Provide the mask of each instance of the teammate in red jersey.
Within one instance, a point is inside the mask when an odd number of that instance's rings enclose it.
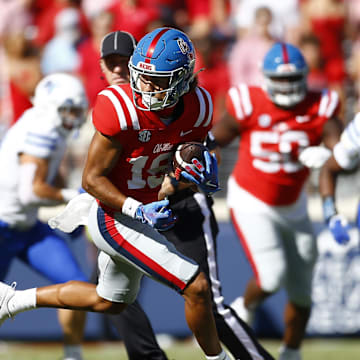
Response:
[[[253,270],[255,278],[248,282],[244,297],[239,298],[232,304],[234,309],[238,306],[239,314],[249,321],[254,310],[260,302],[284,286],[288,295],[288,303],[285,310],[285,331],[280,354],[280,360],[297,360],[302,358],[299,349],[310,313],[312,274],[317,255],[316,245],[311,222],[307,214],[304,184],[310,172],[297,159],[302,150],[309,146],[322,142],[331,149],[337,141],[341,130],[341,124],[336,116],[340,105],[336,92],[325,90],[321,93],[308,92],[306,84],[307,65],[300,51],[290,44],[276,43],[267,53],[263,62],[263,72],[265,79],[265,88],[251,87],[241,84],[230,89],[227,98],[227,115],[211,130],[219,146],[226,146],[237,136],[241,137],[237,161],[228,183],[228,203],[233,223]]]
[[[178,291],[184,297],[186,319],[200,346],[208,359],[219,360],[230,359],[220,345],[212,313],[210,294],[207,279],[196,263],[180,253],[160,232],[173,226],[176,220],[167,206],[168,200],[157,201],[158,193],[173,150],[177,143],[185,141],[203,141],[211,125],[212,111],[211,100],[206,90],[195,86],[193,70],[195,59],[192,43],[184,33],[171,28],[158,28],[140,40],[129,63],[131,80],[131,85],[114,85],[99,93],[92,115],[96,131],[91,142],[83,175],[83,188],[96,198],[90,211],[88,224],[91,237],[100,251],[98,262],[100,272],[98,285],[81,282],[72,282],[22,291],[16,291],[6,284],[0,283],[0,323],[19,312],[37,307],[58,307],[103,312],[120,312],[136,299],[142,276],[147,275]],[[200,170],[196,177],[198,187],[206,194],[218,190],[215,158],[209,154],[205,169]]]

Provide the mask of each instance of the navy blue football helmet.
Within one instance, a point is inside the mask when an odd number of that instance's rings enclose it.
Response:
[[[279,42],[274,44],[265,56],[263,63],[262,70],[265,80],[265,88],[271,100],[277,105],[285,107],[291,107],[301,102],[306,97],[307,87],[306,78],[308,71],[308,67],[302,54],[298,48],[290,44]]]
[[[181,96],[190,90],[189,86],[194,76],[193,74],[195,62],[195,53],[193,45],[191,41],[186,34],[176,29],[164,27],[155,30],[146,35],[139,41],[129,62],[130,76],[130,84],[133,92],[134,102],[137,107],[143,110],[157,111],[176,104]],[[152,77],[156,83],[156,78],[168,79],[167,88],[156,91],[142,91],[140,85],[142,76]],[[142,104],[138,101],[140,96],[142,100]],[[156,94],[164,94],[163,97]]]

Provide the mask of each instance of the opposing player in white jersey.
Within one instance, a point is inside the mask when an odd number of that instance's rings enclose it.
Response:
[[[360,162],[360,112],[355,117],[346,127],[341,135],[340,141],[334,146],[333,153],[321,168],[319,176],[319,191],[322,197],[323,203],[323,211],[324,219],[328,227],[337,243],[344,245],[348,243],[350,239],[348,231],[350,227],[347,218],[341,214],[338,214],[335,203],[335,193],[337,176],[344,171],[349,171],[357,167]],[[359,219],[360,215],[358,212],[357,217],[357,225],[360,226]]]
[[[218,360],[229,360],[220,344],[212,312],[209,286],[206,277],[195,262],[182,255],[160,232],[173,226],[176,220],[168,206],[168,200],[157,201],[159,191],[175,146],[183,141],[203,141],[211,125],[212,105],[208,92],[194,84],[194,73],[195,55],[192,43],[185,33],[171,28],[159,28],[144,36],[139,42],[129,63],[131,79],[131,85],[114,85],[99,93],[92,115],[96,131],[91,143],[83,175],[83,185],[85,190],[96,198],[92,205],[89,216],[89,229],[91,237],[100,251],[98,262],[100,272],[98,285],[77,281],[21,291],[16,291],[6,284],[0,284],[0,323],[10,316],[37,307],[53,307],[102,312],[119,312],[136,299],[142,276],[146,275],[178,291],[185,299],[185,316],[189,327],[195,336],[207,359]],[[206,152],[206,165],[202,168],[192,167],[191,172],[195,174],[198,187],[209,193],[218,190],[216,158]]]
[[[308,92],[306,85],[307,66],[303,57],[298,49],[290,44],[276,43],[265,56],[262,69],[265,79],[265,88],[247,86],[243,84],[233,87],[228,91],[226,116],[214,126],[212,132],[217,143],[222,147],[228,144],[238,135],[240,139],[237,162],[228,183],[228,203],[233,223],[253,270],[255,277],[249,281],[243,298],[239,298],[233,305],[238,306],[244,319],[249,319],[258,304],[283,286],[289,295],[285,311],[285,331],[280,356],[281,360],[297,360],[301,358],[299,349],[310,313],[311,303],[311,288],[313,268],[317,257],[316,245],[310,220],[307,213],[306,199],[304,185],[310,171],[297,160],[302,150],[309,146],[318,144],[322,141],[330,148],[337,142],[341,129],[340,121],[336,121],[336,114],[339,107],[338,97],[336,92],[325,90],[321,93]]]
[[[72,280],[86,280],[86,276],[79,267],[64,239],[62,238],[46,224],[37,219],[39,206],[55,205],[68,202],[79,193],[78,190],[58,187],[54,184],[60,181],[59,169],[66,147],[66,143],[70,133],[81,126],[85,119],[87,104],[84,90],[80,81],[74,77],[66,74],[53,74],[42,79],[36,88],[33,107],[25,112],[13,127],[8,130],[0,147],[0,166],[3,171],[0,178],[0,279],[4,279],[13,259],[18,258],[54,283]],[[63,328],[65,344],[65,360],[82,360],[80,344],[83,334],[84,312],[61,310],[58,317]]]

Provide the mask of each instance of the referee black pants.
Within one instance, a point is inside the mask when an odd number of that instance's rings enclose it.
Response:
[[[174,227],[164,233],[167,239],[174,244],[181,253],[193,259],[200,265],[201,269],[206,275],[209,281],[213,305],[213,312],[220,340],[224,344],[235,359],[248,360],[260,360],[264,359],[269,360],[273,358],[261,345],[257,340],[253,332],[245,322],[240,319],[232,308],[224,303],[218,272],[217,257],[217,248],[216,239],[219,229],[212,208],[213,200],[200,193],[195,193],[190,190],[184,190],[175,194],[175,196],[169,197],[171,208],[179,220]]]

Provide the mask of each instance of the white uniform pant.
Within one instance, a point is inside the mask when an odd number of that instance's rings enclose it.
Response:
[[[179,253],[174,246],[160,233],[151,227],[120,213],[115,213],[114,216],[105,212],[95,201],[89,213],[89,231],[95,244],[100,251],[98,259],[99,277],[97,288],[98,295],[105,299],[116,302],[132,303],[136,298],[140,285],[140,280],[144,274],[173,288],[181,293],[198,272],[198,265],[192,260]]]
[[[311,295],[313,271],[317,256],[317,248],[312,226],[306,211],[306,201],[304,193],[294,205],[281,207],[269,206],[245,191],[238,186],[234,179],[230,177],[228,192],[228,202],[233,223],[247,257],[251,265],[259,286],[266,292],[276,292],[281,286],[286,288],[290,301],[300,306],[311,306]]]

